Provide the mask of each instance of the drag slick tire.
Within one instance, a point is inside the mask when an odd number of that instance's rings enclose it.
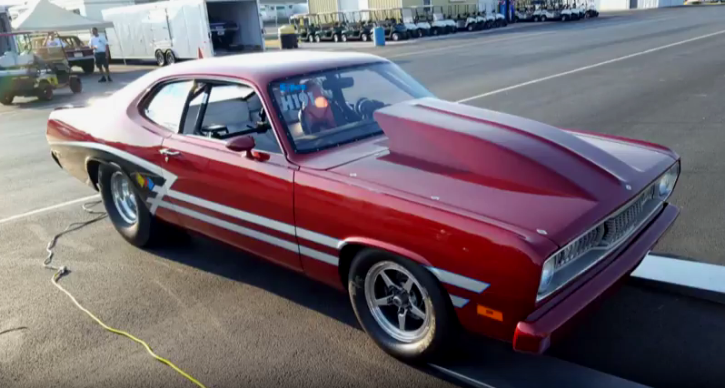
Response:
[[[101,164],[98,171],[98,185],[102,200],[108,216],[115,228],[125,240],[137,247],[142,248],[171,243],[177,244],[190,241],[189,236],[183,229],[167,223],[154,217],[147,208],[144,201],[138,193],[130,178],[116,165]]]
[[[362,327],[383,350],[395,357],[407,362],[421,362],[433,359],[444,354],[445,347],[452,342],[456,322],[453,308],[447,295],[431,272],[410,260],[383,251],[372,249],[365,249],[356,255],[351,265],[348,277],[348,289],[352,307]]]

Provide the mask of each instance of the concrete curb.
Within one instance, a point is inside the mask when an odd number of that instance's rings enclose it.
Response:
[[[632,280],[636,283],[676,293],[725,305],[725,266],[703,263],[681,258],[674,255],[658,254],[648,254],[642,262],[631,275]]]

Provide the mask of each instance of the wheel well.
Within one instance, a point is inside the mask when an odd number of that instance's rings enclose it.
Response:
[[[101,162],[94,160],[89,160],[86,164],[86,170],[88,174],[90,180],[94,187],[97,191],[100,189],[98,185],[99,169]]]
[[[348,276],[351,264],[353,259],[359,252],[367,247],[361,244],[346,244],[340,252],[339,257],[338,270],[341,283],[346,291],[347,287]]]

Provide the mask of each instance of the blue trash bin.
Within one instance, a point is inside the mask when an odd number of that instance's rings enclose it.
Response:
[[[384,46],[385,44],[385,35],[384,30],[382,27],[378,26],[373,29],[373,38],[375,46]]]

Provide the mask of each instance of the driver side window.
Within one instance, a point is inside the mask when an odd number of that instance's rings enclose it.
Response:
[[[226,139],[233,137],[235,133],[240,133],[254,128],[261,122],[268,122],[261,99],[254,89],[246,85],[226,83],[197,83],[198,93],[194,93],[188,107],[183,128],[183,134],[215,138]],[[251,133],[256,143],[255,149],[275,153],[281,153],[281,149],[272,128],[268,128],[264,133]]]

